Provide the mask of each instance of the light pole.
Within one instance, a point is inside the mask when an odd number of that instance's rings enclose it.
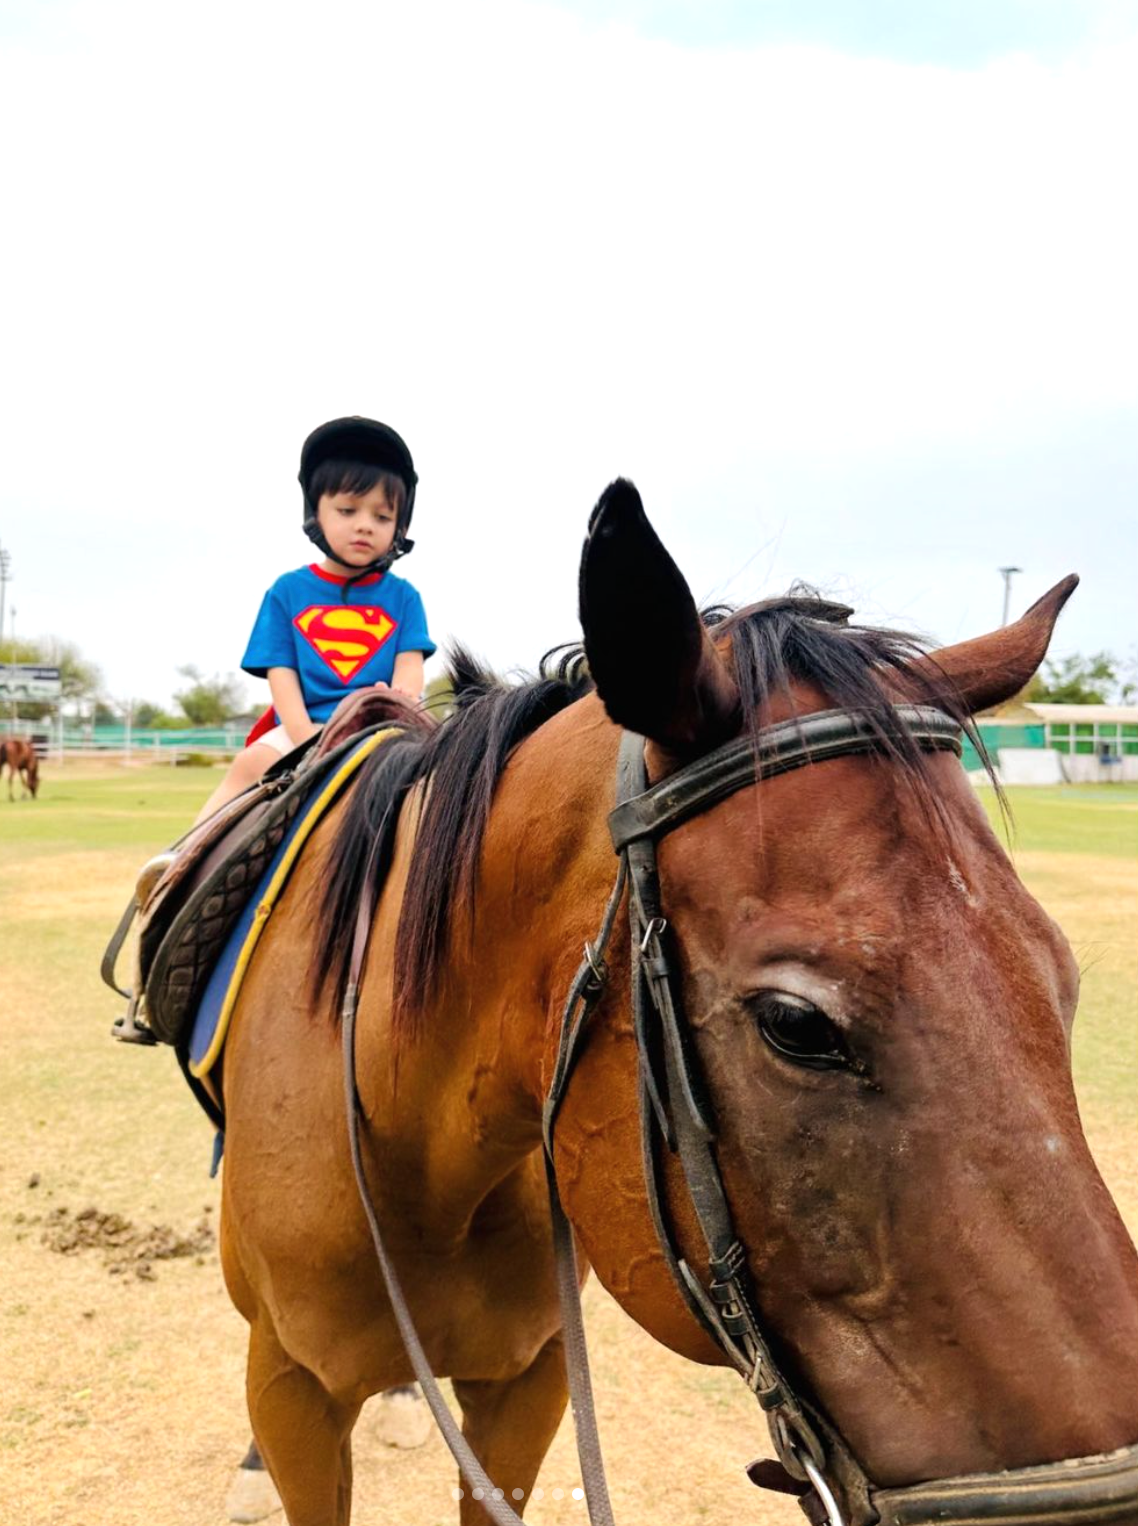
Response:
[[[16,620],[17,610],[14,604],[11,611],[11,668],[14,673],[16,654]],[[16,696],[14,685],[11,703],[11,711],[13,722],[18,722],[18,701]]]
[[[11,580],[11,553],[0,546],[0,645],[4,641],[4,621],[7,583]]]
[[[1009,621],[1011,590],[1011,579],[1014,574],[1020,573],[1024,570],[1017,566],[1006,566],[997,569],[1004,578],[1004,590],[1003,613],[1000,627],[1005,627]]]

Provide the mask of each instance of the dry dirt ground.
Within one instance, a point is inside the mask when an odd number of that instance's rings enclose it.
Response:
[[[214,1232],[219,1186],[208,1179],[211,1135],[165,1051],[126,1050],[106,1037],[117,1004],[95,981],[98,956],[143,852],[142,839],[114,851],[56,843],[52,853],[6,852],[0,818],[0,1071],[5,1123],[0,1154],[0,1526],[221,1526],[227,1479],[248,1438],[243,1396],[244,1327],[222,1288]],[[751,1520],[763,1526],[802,1521],[796,1506],[752,1489],[741,1472],[747,1461],[766,1450],[764,1428],[742,1384],[728,1373],[703,1370],[672,1356],[643,1335],[593,1283],[586,1300],[599,1411],[617,1520],[666,1526]],[[1132,860],[1025,852],[1020,871],[1065,927],[1086,967],[1084,1004],[1110,999],[1112,1014],[1103,1045],[1107,1058],[1089,1071],[1083,1104],[1092,1147],[1133,1231],[1138,1225],[1138,1187],[1133,1152],[1134,1017],[1138,962],[1133,943],[1138,867]],[[354,1526],[407,1526],[456,1521],[454,1466],[438,1438],[410,1454],[387,1451],[369,1435],[366,1410],[358,1435]],[[542,1469],[544,1495],[527,1513],[538,1526],[587,1521],[584,1505],[571,1497],[580,1475],[567,1422]],[[151,847],[175,835],[158,820]],[[1117,1074],[1108,1056],[1124,1045]]]

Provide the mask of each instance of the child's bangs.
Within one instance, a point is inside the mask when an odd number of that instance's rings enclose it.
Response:
[[[309,495],[314,504],[318,504],[322,494],[335,495],[339,493],[366,494],[378,486],[382,487],[388,502],[398,515],[402,510],[407,496],[403,479],[385,467],[372,463],[333,459],[321,463],[313,473],[309,486]]]

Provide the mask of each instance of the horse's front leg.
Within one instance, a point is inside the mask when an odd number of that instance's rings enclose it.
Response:
[[[559,1334],[546,1343],[529,1367],[515,1378],[493,1381],[454,1381],[453,1387],[464,1416],[463,1431],[489,1476],[515,1510],[521,1512],[529,1499],[541,1464],[557,1430],[568,1398],[562,1338]],[[465,1485],[460,1511],[461,1526],[486,1526],[487,1516]]]
[[[338,1403],[311,1372],[295,1363],[280,1346],[275,1334],[262,1319],[251,1330],[247,1374],[248,1407],[257,1446],[279,1492],[289,1526],[349,1526],[352,1488],[351,1434],[360,1406]]]

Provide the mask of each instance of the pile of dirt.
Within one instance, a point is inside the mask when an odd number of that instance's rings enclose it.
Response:
[[[92,1250],[102,1252],[104,1264],[112,1275],[132,1274],[141,1280],[154,1280],[153,1262],[194,1256],[200,1265],[217,1240],[207,1211],[188,1235],[179,1235],[168,1225],[139,1226],[119,1214],[88,1207],[76,1213],[65,1207],[57,1207],[44,1217],[41,1240],[51,1251],[66,1255]]]

